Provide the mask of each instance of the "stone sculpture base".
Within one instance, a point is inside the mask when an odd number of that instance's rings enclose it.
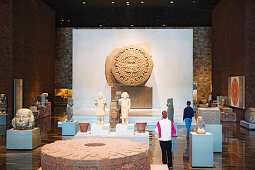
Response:
[[[109,124],[99,125],[98,125],[94,123],[94,124],[91,125],[91,134],[94,135],[109,135],[110,131],[110,126]]]
[[[236,123],[236,113],[233,112],[229,113],[225,112],[221,112],[221,121],[223,122]]]
[[[150,169],[150,155],[149,148],[146,144],[123,139],[94,138],[87,138],[83,139],[76,139],[57,141],[53,143],[44,145],[41,150],[41,163],[42,169],[60,169],[64,170],[75,169],[107,169],[111,170],[128,169],[142,169],[146,170]]]
[[[240,125],[244,127],[249,129],[250,130],[254,130],[255,128],[255,124],[250,123],[242,120],[241,122],[240,120]]]
[[[62,135],[65,136],[75,136],[77,134],[78,128],[78,122],[76,121],[72,122],[62,122]]]
[[[9,115],[7,114],[0,114],[0,125],[4,125],[4,126],[8,124],[10,124],[10,122]]]
[[[13,149],[20,150],[24,150],[26,149],[31,150],[41,145],[41,141],[40,132],[39,128],[35,128],[31,130],[17,130],[13,129],[7,130],[6,139],[6,149]]]
[[[205,131],[208,132],[212,133],[213,135],[213,152],[222,152],[222,125],[220,124],[206,124],[205,127]]]
[[[192,167],[213,167],[213,135],[207,131],[206,134],[198,134],[194,132],[190,132],[189,147],[190,145],[189,152],[189,163],[190,163]]]
[[[142,86],[131,87],[121,86],[113,86],[115,87],[111,87],[111,101],[114,100],[116,93],[116,91],[123,92],[127,92],[129,95],[131,102],[131,108],[152,108],[152,87]]]
[[[123,125],[121,124],[117,124],[116,127],[116,134],[119,135],[134,135],[134,124]]]

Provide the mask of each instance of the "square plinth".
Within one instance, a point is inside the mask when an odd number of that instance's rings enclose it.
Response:
[[[205,127],[205,131],[208,132],[212,133],[213,135],[213,152],[222,152],[222,125],[220,124],[206,124]]]
[[[40,132],[39,128],[35,128],[31,130],[17,130],[13,129],[7,130],[6,139],[6,148],[9,149],[24,150],[26,149],[31,150],[41,145],[41,141]]]
[[[110,131],[110,124],[98,125],[94,123],[94,124],[91,125],[91,134],[94,135],[109,135]]]
[[[244,127],[249,129],[250,130],[254,130],[255,128],[255,124],[244,121],[240,121],[240,125]]]
[[[65,136],[75,136],[77,134],[78,128],[78,122],[76,121],[72,122],[62,122],[62,135]]]
[[[5,125],[10,124],[9,117],[9,115],[7,114],[0,114],[0,125]]]
[[[190,163],[192,167],[213,167],[213,136],[210,132],[206,132],[206,134],[198,134],[195,132],[190,132],[189,147],[189,163]]]
[[[134,135],[134,124],[129,124],[125,125],[121,124],[117,124],[116,127],[116,134],[119,135]]]

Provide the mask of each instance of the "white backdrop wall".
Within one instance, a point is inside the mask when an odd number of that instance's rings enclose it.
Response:
[[[73,89],[74,109],[77,110],[87,108],[94,108],[94,100],[97,96],[98,92],[103,91],[109,107],[111,90],[106,81],[105,74],[105,61],[107,56],[116,48],[136,43],[147,42],[150,44],[152,57],[154,64],[152,75],[146,85],[153,87],[153,108],[156,109],[166,108],[166,104],[167,98],[171,97],[174,98],[174,105],[175,109],[183,109],[186,105],[187,100],[193,101],[192,93],[193,87],[193,29],[73,29]]]

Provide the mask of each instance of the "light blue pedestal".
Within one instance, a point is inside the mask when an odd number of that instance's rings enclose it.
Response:
[[[15,130],[13,129],[7,130],[6,139],[6,148],[9,149],[23,150],[27,149],[31,150],[39,146],[41,143],[40,131],[39,128],[35,128],[31,130]]]
[[[242,120],[241,122],[240,120],[240,125],[244,127],[249,129],[250,130],[254,130],[255,128],[255,124],[250,123]]]
[[[206,132],[209,132],[213,134],[213,152],[222,152],[222,125],[220,124],[206,124],[205,127]]]
[[[213,136],[210,132],[206,132],[206,134],[198,134],[194,132],[190,132],[189,151],[189,163],[190,163],[192,167],[213,167]]]
[[[77,134],[77,130],[78,122],[76,121],[72,122],[62,122],[62,136],[75,136]]]
[[[5,125],[10,124],[9,117],[9,115],[7,114],[0,114],[0,125]]]

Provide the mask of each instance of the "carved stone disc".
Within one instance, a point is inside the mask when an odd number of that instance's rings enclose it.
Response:
[[[114,54],[114,56],[112,56],[111,69],[112,73],[119,84],[125,85],[128,86],[136,86],[143,85],[146,83],[150,76],[153,68],[153,62],[149,53],[144,49],[138,46],[132,45],[118,49]]]

